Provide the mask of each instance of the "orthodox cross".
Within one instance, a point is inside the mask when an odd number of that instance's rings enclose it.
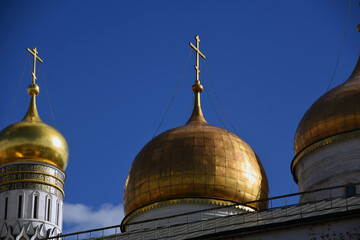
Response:
[[[205,59],[205,55],[202,54],[199,49],[199,45],[200,39],[198,35],[195,36],[196,42],[196,48],[191,42],[189,43],[192,48],[196,51],[196,65],[194,66],[196,70],[196,81],[199,81],[200,70],[199,59],[199,55],[204,59]]]
[[[36,60],[39,60],[39,62],[44,63],[42,62],[44,61],[37,56],[38,53],[36,47],[33,50],[32,52],[28,47],[27,50],[28,52],[34,56],[33,69],[32,75],[33,77],[33,84],[35,84],[36,78],[37,80],[36,75]]]

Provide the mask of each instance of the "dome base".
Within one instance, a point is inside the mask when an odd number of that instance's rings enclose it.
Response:
[[[165,227],[171,225],[181,224],[191,222],[206,220],[218,217],[226,216],[255,211],[253,207],[242,205],[235,205],[236,203],[228,201],[213,199],[191,198],[185,198],[183,199],[176,199],[152,204],[137,210],[125,217],[121,224],[123,232],[143,229],[147,227],[154,227],[154,223],[158,227]]]
[[[358,168],[358,160],[360,157],[360,151],[359,147],[360,143],[360,131],[355,131],[341,134],[327,138],[312,145],[305,149],[304,152],[295,157],[292,166],[292,171],[295,179],[298,183],[299,191],[302,192],[351,184],[360,182],[360,168]],[[326,190],[319,192],[315,195],[312,193],[302,195],[300,202],[306,202],[317,201],[329,198],[338,197],[346,197],[346,189],[334,189],[332,190]]]

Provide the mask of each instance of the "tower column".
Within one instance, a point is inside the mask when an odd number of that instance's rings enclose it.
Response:
[[[31,98],[28,110],[21,122],[10,125],[0,132],[0,239],[45,239],[51,236],[55,236],[62,232],[62,215],[64,192],[64,183],[66,176],[64,171],[67,165],[68,157],[68,146],[64,137],[54,128],[42,122],[39,116],[36,105],[36,97],[39,93],[39,87],[36,83],[36,61],[44,62],[38,57],[36,47],[33,50],[27,49],[34,57],[34,66],[32,74],[32,82],[28,88],[28,92]]]

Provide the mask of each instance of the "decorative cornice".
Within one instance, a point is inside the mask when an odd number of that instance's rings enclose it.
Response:
[[[47,176],[55,179],[63,185],[62,188],[64,187],[64,181],[61,179],[57,177],[50,174],[45,173],[38,171],[16,171],[12,172],[9,172],[4,174],[0,174],[0,184],[2,181],[1,182],[2,177],[10,175],[10,176],[14,174],[19,174],[26,173],[33,174],[37,174],[41,176],[44,175],[42,176]]]
[[[9,226],[4,222],[0,228],[0,239],[37,239],[41,240],[42,239],[46,239],[50,237],[56,236],[61,233],[60,229],[59,229],[55,227],[52,228],[46,227],[44,223],[40,225],[34,227],[32,222],[28,222],[30,223],[21,224],[17,221],[14,226]]]
[[[29,171],[33,172],[37,172],[50,175],[55,177],[63,181],[65,180],[66,176],[65,172],[64,172],[60,170],[56,167],[52,165],[40,163],[28,162],[17,162],[5,165],[4,165],[0,167],[0,177],[8,173],[15,172],[19,172],[24,171],[29,172]]]
[[[158,202],[151,204],[148,205],[138,209],[130,213],[122,220],[121,226],[122,230],[128,222],[134,217],[146,211],[160,207],[179,204],[196,204],[222,206],[229,206],[237,204],[236,202],[218,199],[200,198],[182,198],[178,199],[174,199]],[[236,208],[246,211],[251,212],[255,211],[253,207],[252,206],[244,205],[237,205],[233,207]]]
[[[62,199],[63,197],[64,199],[64,192],[58,188],[50,185],[47,182],[46,184],[36,183],[32,181],[33,182],[21,182],[9,183],[0,187],[0,193],[9,191],[14,190],[26,189],[37,190],[43,191],[48,193],[53,194]]]
[[[63,196],[61,197],[64,197],[64,192],[61,188],[54,184],[52,184],[46,181],[36,180],[30,179],[32,180],[26,179],[22,180],[9,181],[5,183],[1,183],[0,186],[0,192],[2,192],[1,189],[2,186],[11,185],[11,184],[18,185],[20,184],[18,183],[31,183],[29,184],[35,183],[33,184],[47,185],[54,188],[58,190],[62,193]],[[44,190],[42,189],[37,189],[40,190]],[[17,188],[20,189],[22,188]]]
[[[19,189],[26,189],[41,190],[52,194],[56,194],[58,197],[63,198],[64,196],[64,183],[65,175],[62,171],[55,167],[49,165],[45,165],[37,163],[16,163],[7,165],[0,168],[0,193],[2,192]]]

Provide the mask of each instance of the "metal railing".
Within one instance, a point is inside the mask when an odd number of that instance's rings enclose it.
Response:
[[[273,197],[266,199],[231,205],[212,208],[200,211],[194,211],[167,217],[153,219],[144,221],[128,223],[125,227],[132,230],[120,234],[121,230],[121,225],[117,225],[108,227],[95,229],[68,234],[64,234],[48,238],[49,239],[75,240],[86,239],[146,239],[151,238],[172,239],[186,235],[194,237],[201,234],[214,233],[228,229],[239,228],[262,225],[276,221],[285,221],[295,219],[299,219],[311,216],[315,214],[325,214],[336,211],[347,211],[356,208],[360,208],[360,201],[358,197],[360,190],[360,183],[357,184],[345,185]],[[234,211],[241,206],[250,206],[265,202],[268,202],[268,208],[262,211],[248,212],[244,212]],[[349,188],[354,188],[356,191],[349,191]]]

